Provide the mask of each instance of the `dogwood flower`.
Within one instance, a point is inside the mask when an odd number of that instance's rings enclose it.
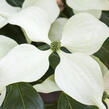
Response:
[[[6,0],[0,0],[1,1],[0,8],[0,28],[7,24],[7,23],[11,23],[11,24],[15,23],[15,25],[21,26],[24,31],[28,32],[27,36],[28,35],[32,40],[32,37],[35,35],[39,37],[39,39],[43,36],[44,40],[48,35],[48,33],[51,25],[55,20],[59,14],[59,10],[58,6],[56,2],[56,0],[25,0],[22,7],[23,8],[13,7],[6,2]],[[35,40],[34,38],[33,41]],[[43,33],[42,31],[43,29]]]
[[[98,18],[100,18],[103,10],[105,11],[109,10],[109,1],[107,0],[66,0],[67,4],[73,9],[75,14],[82,12],[88,12],[92,14]]]
[[[101,109],[105,109],[105,107],[103,103],[102,102],[102,98],[104,90],[103,85],[103,80],[102,73],[98,64],[90,55],[91,55],[99,50],[102,45],[109,35],[109,29],[105,24],[101,22],[93,16],[89,14],[85,13],[81,13],[74,16],[69,19],[70,20],[64,19],[57,19],[60,20],[55,22],[58,24],[58,29],[51,29],[51,31],[53,31],[49,37],[51,41],[50,45],[51,49],[44,51],[42,51],[38,49],[34,46],[30,44],[23,44],[15,46],[6,54],[0,59],[0,87],[1,87],[17,82],[28,82],[35,81],[39,79],[44,75],[47,70],[49,66],[48,56],[54,51],[58,53],[61,59],[60,63],[56,69],[55,74],[55,81],[59,88],[79,102],[90,105],[96,105]],[[67,49],[73,53],[70,54],[61,51],[59,47],[63,46],[67,48]],[[33,35],[32,39],[38,39],[38,35]],[[49,40],[47,36],[44,42],[48,41]],[[44,40],[43,36],[39,39],[43,41]],[[5,47],[3,42],[3,47]],[[36,40],[36,42],[39,41],[39,40]],[[26,31],[27,33],[30,31]],[[57,27],[57,25],[54,26]],[[11,39],[6,39],[9,40]],[[8,51],[4,52],[5,53]]]
[[[45,93],[49,93],[57,91],[62,91],[57,85],[54,78],[54,75],[52,75],[45,80],[45,81],[40,84],[34,85],[34,87],[38,92]],[[99,65],[101,69],[104,81],[104,90],[108,95],[109,98],[109,96],[109,69],[99,60],[100,59],[92,55],[92,57],[96,60]],[[109,109],[109,99],[108,97],[107,99],[106,97],[104,100],[106,103]],[[56,23],[54,23],[53,27],[54,27]],[[58,20],[57,20],[58,22],[60,21]],[[102,85],[101,87],[103,87]]]

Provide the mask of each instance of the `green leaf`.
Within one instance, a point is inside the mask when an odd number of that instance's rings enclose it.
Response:
[[[64,10],[60,13],[59,17],[63,17],[68,18],[72,17],[74,15],[73,10],[73,9],[68,6],[66,2],[66,0],[63,0],[64,6]]]
[[[64,52],[67,53],[71,53],[66,47],[62,46],[60,49]]]
[[[50,65],[54,70],[56,68],[60,61],[60,59],[59,55],[55,52],[53,52],[49,57],[49,61]]]
[[[18,43],[20,44],[25,43],[27,42],[23,33],[20,28],[20,27],[13,25],[7,24],[9,25],[7,25],[1,29],[0,30],[0,35],[4,35],[13,39]]]
[[[103,10],[102,15],[100,20],[106,24],[108,27],[109,25],[109,11],[104,11]]]
[[[76,101],[67,95],[63,93],[62,93],[59,98],[58,105],[58,109],[98,109],[98,108],[94,106],[90,106],[84,105]]]
[[[12,5],[10,6],[18,7],[22,7],[23,2],[25,1],[23,0],[6,0],[8,4]]]
[[[97,56],[109,69],[109,37],[105,42],[101,48],[98,52],[93,55]]]
[[[50,46],[47,44],[43,42],[32,42],[31,44],[35,46],[40,49],[40,50],[45,51],[50,49]]]
[[[19,83],[15,84],[8,86],[7,90],[8,89],[6,97],[2,106],[2,109],[44,109],[44,105],[42,100],[40,96],[36,91],[30,84],[24,83]]]

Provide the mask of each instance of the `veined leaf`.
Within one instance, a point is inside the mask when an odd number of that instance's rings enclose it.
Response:
[[[8,86],[8,89],[6,97],[2,106],[2,109],[44,109],[44,104],[41,97],[40,96],[36,91],[30,84],[26,83],[18,83]]]

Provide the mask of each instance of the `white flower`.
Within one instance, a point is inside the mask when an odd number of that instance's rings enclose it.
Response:
[[[88,12],[92,14],[98,18],[100,18],[103,10],[105,11],[109,10],[109,1],[107,0],[66,0],[67,4],[73,9],[75,14],[82,12]]]
[[[34,85],[34,87],[38,92],[45,93],[49,93],[57,91],[62,91],[57,85],[54,79],[54,75],[52,75],[45,80],[45,81],[40,84]],[[107,67],[99,60],[100,59],[92,55],[92,58],[96,60],[100,67],[102,72],[103,77],[107,79],[103,79],[106,81],[107,80],[108,81],[108,76],[107,75],[109,71]],[[56,25],[60,27],[59,25],[61,25],[64,23],[61,24],[60,21],[64,20],[63,21],[66,19],[60,19],[56,20],[57,21],[53,24],[52,28],[53,26],[52,30],[54,27],[56,31],[56,26],[55,28]],[[109,91],[109,86],[107,81],[106,83],[105,81],[105,92],[108,88]],[[52,32],[53,34],[53,31]]]
[[[85,13],[81,13],[83,14],[78,14],[69,19],[70,20],[64,19],[59,19],[55,22],[55,26],[51,29],[49,38],[51,39],[51,49],[46,51],[41,51],[34,46],[29,44],[24,44],[15,46],[12,50],[4,52],[4,53],[8,52],[8,54],[3,54],[6,56],[2,56],[1,60],[0,61],[0,87],[4,87],[2,86],[7,85],[17,82],[29,82],[34,81],[39,79],[44,75],[47,70],[49,66],[49,62],[48,59],[49,55],[54,51],[51,50],[56,50],[59,55],[61,59],[60,63],[56,69],[55,74],[55,80],[60,89],[78,101],[84,104],[91,105],[96,105],[101,109],[105,109],[105,107],[102,102],[102,98],[104,90],[103,83],[102,73],[100,68],[98,64],[93,58],[89,56],[98,51],[102,45],[109,35],[109,29],[105,24],[101,22],[93,16],[89,14]],[[72,54],[68,54],[61,51],[59,48],[60,43],[61,43],[61,45],[66,47],[66,48],[72,52]],[[40,37],[41,40],[45,42],[49,39],[48,38],[47,36],[45,40],[43,37]],[[35,34],[32,38],[37,39]],[[5,47],[4,44],[3,47]],[[38,41],[40,40],[35,40]]]
[[[58,16],[59,14],[59,10],[58,6],[56,2],[56,0],[25,0],[23,4],[22,8],[17,8],[13,7],[6,2],[6,0],[0,0],[1,1],[0,4],[0,27],[2,27],[8,23],[22,27],[22,28],[33,41],[37,39],[37,40],[39,39],[40,41],[40,37],[43,37],[44,40],[48,35],[48,33],[51,25],[55,20]],[[33,38],[35,34],[35,36],[38,36],[35,39]]]

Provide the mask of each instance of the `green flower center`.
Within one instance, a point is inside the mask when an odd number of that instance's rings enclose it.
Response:
[[[55,42],[52,42],[50,46],[53,51],[58,51],[60,49],[61,45],[62,44],[58,41],[53,41]]]

